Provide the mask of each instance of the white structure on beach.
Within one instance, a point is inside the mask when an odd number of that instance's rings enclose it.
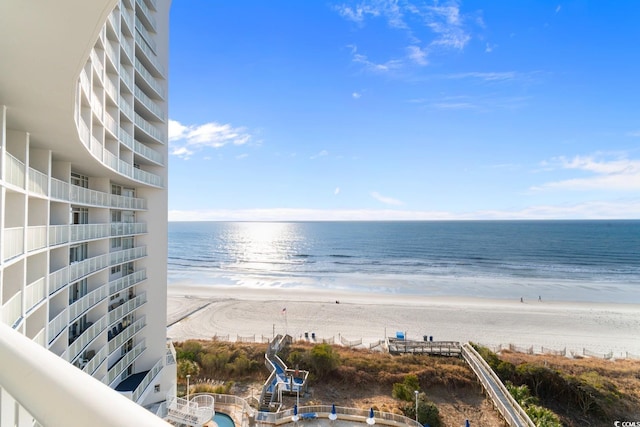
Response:
[[[168,21],[170,0],[94,0],[0,1],[0,317],[0,426],[65,425],[119,425],[118,416],[127,415],[139,425],[156,425],[143,421],[147,416],[164,423],[139,405],[150,407],[175,392],[176,364],[166,340],[167,181],[167,97]],[[90,409],[90,401],[99,401],[103,412]]]

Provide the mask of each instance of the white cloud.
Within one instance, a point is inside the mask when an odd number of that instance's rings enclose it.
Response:
[[[561,5],[558,5],[555,10],[555,12],[556,14],[560,12],[561,8]]]
[[[427,57],[427,52],[418,46],[413,46],[407,46],[408,56],[411,60],[419,65],[423,66],[428,64]]]
[[[609,159],[600,159],[601,155],[593,156],[576,156],[572,158],[560,157],[542,163],[543,168],[552,169],[573,170],[589,174],[590,176],[574,178],[544,183],[539,186],[534,186],[530,190],[539,191],[557,189],[579,191],[595,190],[618,191],[629,191],[633,192],[640,191],[640,160],[634,160],[625,158]]]
[[[396,59],[388,61],[384,63],[376,63],[368,59],[369,58],[365,55],[358,53],[356,45],[350,45],[347,47],[351,48],[352,56],[352,61],[356,63],[362,64],[366,70],[373,72],[378,72],[383,73],[398,69],[402,66],[402,61]]]
[[[451,74],[445,76],[445,78],[450,79],[465,79],[469,78],[492,82],[497,81],[507,81],[516,79],[519,75],[515,72],[512,72],[471,72]]]
[[[498,45],[494,44],[486,43],[485,52],[487,53],[491,53],[497,46]]]
[[[358,99],[361,98],[362,94],[358,92],[354,92],[353,91],[352,96],[354,99]]]
[[[353,47],[352,54],[352,60],[356,63],[363,64],[369,71],[386,72],[391,71],[413,63],[424,66],[428,64],[427,58],[430,51],[434,49],[463,49],[472,38],[465,22],[473,22],[482,27],[484,23],[481,17],[475,19],[461,14],[458,2],[454,0],[443,3],[434,0],[428,4],[394,0],[362,0],[356,6],[343,4],[334,8],[342,17],[363,27],[368,19],[385,19],[390,28],[402,31],[407,36],[408,44],[405,48],[407,54],[401,59],[393,59],[383,62],[377,62],[370,59],[370,55],[359,53]],[[423,44],[421,38],[427,39]]]
[[[326,150],[322,150],[316,154],[313,155],[309,158],[312,159],[316,159],[322,157],[328,156],[329,154],[330,153]]]
[[[378,210],[372,209],[333,210],[292,208],[277,208],[228,210],[169,210],[169,221],[338,221],[361,220],[520,220],[528,219],[533,220],[560,219],[636,219],[640,217],[640,199],[629,200],[593,201],[570,205],[542,205],[513,210],[482,210],[464,213],[458,213],[433,210],[418,211],[387,209]]]
[[[244,154],[237,155],[236,158],[237,159],[239,160],[247,158],[250,155],[246,153],[242,153]]]
[[[216,122],[212,122],[199,125],[184,125],[177,121],[173,120],[169,120],[169,140],[172,148],[170,154],[187,159],[198,151],[205,148],[220,148],[228,144],[237,145],[243,145],[249,142],[252,137],[243,127],[234,127],[229,124],[220,124]]]
[[[338,195],[339,194],[341,190],[340,187],[336,187],[334,191],[334,195]]]
[[[404,203],[396,199],[389,197],[384,196],[375,191],[370,193],[371,196],[375,199],[385,204],[394,205],[403,205]]]

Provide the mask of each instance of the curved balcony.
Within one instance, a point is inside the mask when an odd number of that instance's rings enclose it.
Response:
[[[37,421],[39,425],[51,425],[73,427],[85,426],[89,423],[95,427],[105,427],[130,425],[149,426],[170,426],[169,424],[134,402],[128,399],[99,381],[76,368],[46,349],[4,324],[0,324],[0,360],[11,360],[11,369],[0,369],[0,387],[24,407]],[[29,381],[25,380],[25,373],[28,373]],[[46,390],[50,392],[36,392]]]
[[[147,302],[146,292],[144,292],[139,295],[123,303],[116,308],[112,310],[108,313],[108,319],[110,325],[115,323],[123,317],[143,305]]]
[[[114,294],[122,291],[134,285],[143,281],[147,279],[146,269],[142,269],[117,279],[109,283],[109,293]]]
[[[101,302],[106,299],[109,293],[107,286],[101,286],[93,291],[88,293],[71,304],[68,309],[69,315],[69,322],[71,323],[80,316],[88,310]]]
[[[35,281],[25,287],[25,308],[27,314],[31,310],[46,298],[46,282],[44,277],[43,277]]]
[[[145,82],[161,99],[165,100],[165,91],[163,87],[153,75],[137,60],[135,64],[135,69]]]
[[[161,107],[153,100],[144,93],[140,88],[136,86],[134,92],[135,97],[147,110],[153,114],[159,119],[164,122],[165,120],[165,115]]]
[[[92,324],[78,335],[75,337],[70,337],[70,341],[73,340],[69,346],[66,352],[67,361],[73,361],[91,342],[94,339],[107,328],[107,316],[103,316],[96,322]]]
[[[109,332],[112,338],[108,343],[108,354],[111,354],[126,342],[138,332],[143,329],[146,325],[146,317],[144,316],[132,324],[125,328],[119,330],[119,327],[113,326]]]
[[[52,177],[51,182],[52,189],[51,194],[52,199],[70,202],[80,205],[84,205],[96,207],[102,207],[132,210],[146,210],[146,200],[141,198],[130,197],[113,194],[89,189],[70,184]]]
[[[132,350],[128,352],[117,362],[108,370],[107,377],[107,383],[110,384],[120,376],[131,363],[133,363],[136,358],[141,355],[146,348],[145,341],[143,341],[136,345]]]
[[[165,143],[165,134],[137,113],[135,113],[135,123],[138,128],[142,129],[145,133],[153,138],[157,141],[163,144]]]

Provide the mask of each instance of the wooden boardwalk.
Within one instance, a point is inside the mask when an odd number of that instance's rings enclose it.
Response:
[[[461,344],[456,341],[418,341],[393,338],[388,338],[388,342],[387,344],[389,353],[394,354],[420,354],[431,355],[448,356],[461,357]]]

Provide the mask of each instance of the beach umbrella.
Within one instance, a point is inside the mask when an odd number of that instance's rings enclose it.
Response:
[[[465,420],[465,427],[470,427],[470,422],[469,420]]]
[[[292,421],[295,422],[297,422],[299,419],[298,412],[298,408],[297,404],[294,404],[293,411]]]
[[[366,419],[366,423],[369,425],[374,425],[375,423],[374,412],[373,408],[370,408],[369,415],[370,416]]]
[[[329,417],[329,418],[331,421],[335,421],[337,418],[337,414],[335,404],[332,404],[331,414],[330,412]]]

